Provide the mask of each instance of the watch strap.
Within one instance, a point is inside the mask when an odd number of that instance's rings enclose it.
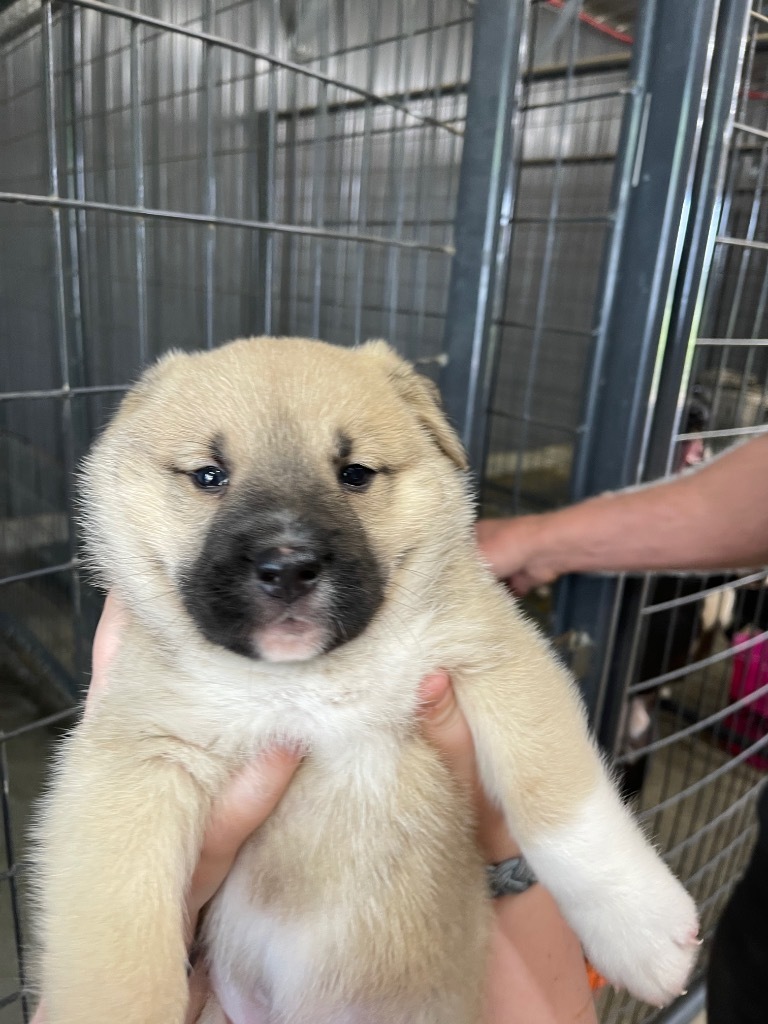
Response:
[[[486,869],[489,889],[491,896],[495,898],[511,894],[518,894],[524,892],[537,882],[537,878],[523,856],[516,856],[494,864],[487,865]]]

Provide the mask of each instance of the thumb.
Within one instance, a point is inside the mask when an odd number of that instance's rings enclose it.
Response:
[[[469,786],[475,787],[476,781],[474,746],[471,732],[457,701],[447,672],[435,672],[424,677],[420,686],[422,730],[423,735],[440,753],[454,776]]]
[[[190,916],[194,917],[199,910],[214,894],[225,878],[243,842],[268,818],[279,802],[301,761],[301,755],[296,751],[274,748],[259,755],[234,776],[212,808],[204,835],[199,861],[191,882],[189,900]]]

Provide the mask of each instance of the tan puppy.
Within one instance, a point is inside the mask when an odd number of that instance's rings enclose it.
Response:
[[[204,1014],[207,1024],[287,1024],[475,1024],[481,1019],[488,904],[467,803],[414,725],[419,680],[436,666],[448,669],[474,735],[481,774],[539,878],[553,892],[592,960],[611,980],[658,1004],[679,993],[691,968],[697,924],[694,906],[623,809],[589,738],[577,691],[548,648],[476,556],[463,449],[438,408],[433,388],[381,341],[350,351],[302,339],[241,340],[209,353],[167,355],[130,393],[87,461],[83,475],[87,538],[103,583],[118,592],[133,617],[96,710],[72,733],[61,755],[39,830],[42,974],[49,1024],[180,1024],[186,1003],[184,898],[209,807],[231,774],[259,749],[274,741],[300,744],[309,754],[274,816],[247,842],[205,920],[202,937],[216,994]]]

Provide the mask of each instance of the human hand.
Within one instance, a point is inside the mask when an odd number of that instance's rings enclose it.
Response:
[[[491,937],[485,1015],[485,1024],[598,1024],[584,958],[579,941],[566,923],[552,897],[540,884],[522,893],[496,899]],[[502,813],[485,795],[479,780],[471,732],[455,697],[447,672],[436,672],[425,677],[420,687],[422,731],[426,739],[437,749],[456,778],[471,791],[475,803],[479,847],[490,864],[521,854],[508,831]]]
[[[261,753],[234,775],[212,807],[202,841],[198,862],[192,877],[187,896],[188,939],[191,945],[200,912],[224,881],[243,843],[270,815],[286,790],[302,758],[294,751],[274,748]],[[109,665],[118,648],[128,612],[111,593],[107,598],[94,638],[92,679],[86,701],[85,715],[92,714],[107,685]],[[209,992],[209,985],[203,964],[196,964],[190,978],[190,997],[186,1024],[194,1024],[202,1011]],[[45,1024],[45,1008],[42,1002],[30,1024]]]
[[[476,763],[473,739],[467,722],[458,704],[447,672],[434,672],[423,679],[420,687],[422,730],[425,737],[439,752],[453,775],[470,792],[475,814],[478,843],[488,863],[497,863],[508,858],[520,855],[520,849],[510,835],[502,812],[486,795],[481,784]]]
[[[518,596],[523,596],[531,590],[554,581],[560,573],[552,566],[547,564],[542,529],[546,519],[545,515],[532,515],[513,518],[479,520],[476,525],[476,537],[481,554],[497,577],[506,581],[511,590]]]
[[[291,750],[273,748],[259,754],[232,778],[212,807],[204,835],[197,865],[192,877],[187,897],[187,917],[189,924],[189,941],[193,939],[200,912],[222,885],[242,845],[248,837],[264,823],[276,807],[287,788],[301,760],[300,755]],[[194,967],[190,980],[190,1001],[185,1024],[194,1024],[202,1011],[209,993],[209,985],[204,965],[199,961]]]
[[[193,927],[202,908],[213,896],[223,882],[242,844],[273,812],[300,762],[300,756],[292,751],[276,748],[261,753],[233,777],[212,808],[201,848],[199,860],[191,881],[188,897],[188,915]],[[109,665],[118,648],[127,613],[117,598],[109,593],[94,638],[92,659],[93,667],[91,682],[86,702],[86,714],[93,709],[106,686]]]

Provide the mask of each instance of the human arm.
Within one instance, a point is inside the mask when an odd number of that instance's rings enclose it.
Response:
[[[499,577],[509,579],[514,590],[520,594],[569,572],[622,571],[666,569],[712,569],[765,564],[768,560],[768,435],[731,449],[696,471],[665,482],[603,495],[553,512],[535,516],[480,521],[477,533],[481,551]]]
[[[544,887],[537,884],[522,893],[494,899],[494,915],[488,978],[486,1024],[596,1024],[597,1020],[582,951],[578,940],[563,918],[554,900]],[[458,706],[446,673],[435,673],[425,679],[421,689],[423,729],[426,737],[440,752],[454,774],[471,789],[477,813],[479,844],[489,864],[520,855],[519,848],[509,834],[501,811],[486,798],[479,783],[471,732]]]

